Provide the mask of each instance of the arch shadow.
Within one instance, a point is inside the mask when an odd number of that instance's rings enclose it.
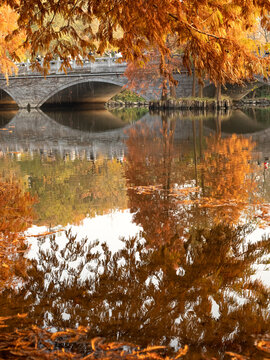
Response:
[[[10,92],[10,91],[6,89],[0,88],[0,109],[18,109],[19,107],[13,96]]]
[[[90,79],[76,79],[65,84],[55,89],[55,91],[43,99],[37,106],[43,108],[48,106],[71,105],[77,104],[81,105],[92,104],[100,104],[101,107],[111,98],[122,90],[127,80],[119,81],[113,81],[115,80],[94,77]]]

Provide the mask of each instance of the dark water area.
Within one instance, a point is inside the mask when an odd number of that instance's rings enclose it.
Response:
[[[55,350],[62,350],[62,358],[82,357],[105,358],[101,341],[124,344],[116,355],[123,358],[133,351],[151,346],[165,346],[156,353],[161,357],[177,358],[177,350],[186,348],[184,359],[264,359],[269,357],[270,339],[270,286],[269,257],[270,155],[270,109],[243,109],[224,114],[206,114],[191,112],[175,112],[150,114],[144,109],[57,111],[50,109],[0,113],[0,358],[31,358],[24,348],[26,340],[33,339],[33,351],[44,351],[48,343]],[[48,341],[45,347],[43,339],[56,332],[63,332]],[[136,353],[138,358],[146,353]],[[61,358],[58,353],[51,358]]]

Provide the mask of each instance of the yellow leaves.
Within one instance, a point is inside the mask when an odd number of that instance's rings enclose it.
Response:
[[[218,19],[220,24],[223,24],[223,16],[219,10],[217,10],[216,13],[216,15]]]
[[[15,59],[17,62],[23,56],[24,52],[22,47],[22,43],[24,38],[22,30],[19,32],[17,28],[17,20],[18,16],[10,7],[6,6],[1,6],[0,9],[0,72],[4,74],[7,80],[9,75],[13,74],[17,74],[18,71],[17,67],[14,63]],[[15,33],[12,35],[13,31]]]
[[[161,67],[172,75],[173,70],[167,65],[167,57],[172,52],[167,39],[173,36],[176,40],[173,50],[183,50],[187,58],[191,57],[204,66],[197,71],[204,69],[211,79],[215,82],[238,81],[245,77],[250,77],[259,67],[249,48],[243,43],[243,39],[246,35],[246,31],[253,28],[260,14],[265,14],[268,10],[267,2],[252,3],[248,6],[238,0],[209,2],[196,0],[173,1],[169,0],[159,1],[153,0],[149,2],[134,1],[118,2],[111,0],[92,0],[87,7],[83,1],[71,5],[71,2],[63,2],[59,4],[50,0],[40,1],[33,0],[22,3],[20,7],[15,6],[13,0],[6,0],[8,4],[18,11],[19,32],[14,27],[13,42],[24,30],[27,35],[24,46],[31,44],[30,52],[33,60],[37,53],[42,53],[45,57],[51,52],[57,56],[61,56],[63,60],[70,56],[87,55],[90,49],[98,48],[100,54],[109,47],[117,48],[122,52],[126,60],[136,63],[145,62],[145,55],[151,49],[157,49],[160,55]],[[233,55],[235,68],[227,68],[223,58],[227,47]],[[250,64],[251,69],[246,73],[242,70],[245,62]],[[265,15],[262,19],[262,25],[266,27],[270,24]],[[13,16],[9,12],[8,23],[12,24]],[[240,67],[240,72],[233,77],[233,71]],[[10,27],[5,22],[2,26],[3,31]],[[240,46],[242,47],[241,56],[242,60],[238,58]],[[265,67],[265,60],[260,58],[259,62]],[[2,72],[6,71],[7,67],[3,67]],[[45,61],[46,66],[50,65]]]

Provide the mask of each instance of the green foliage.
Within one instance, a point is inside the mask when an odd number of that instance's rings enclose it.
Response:
[[[35,207],[37,217],[36,224],[41,225],[45,224],[51,226],[60,225],[64,226],[70,223],[74,223],[78,222],[87,216],[93,217],[98,214],[103,214],[112,209],[116,208],[124,209],[126,205],[125,182],[123,175],[122,164],[116,160],[99,159],[95,162],[84,160],[66,161],[60,158],[49,159],[51,158],[42,159],[35,155],[34,158],[23,157],[19,163],[11,160],[0,160],[0,172],[6,165],[19,177],[25,179],[25,186],[29,187],[28,191],[37,197],[38,201]]]
[[[146,100],[141,96],[140,96],[133,92],[128,90],[124,90],[117,94],[110,100],[116,101],[131,102],[143,102]]]
[[[131,107],[132,108],[110,109],[111,114],[112,113],[123,121],[125,122],[132,123],[136,121],[141,118],[148,113],[148,108],[138,107],[133,108]]]
[[[257,122],[260,123],[270,126],[270,107],[266,107],[260,108],[261,107],[257,107],[255,108],[242,109],[242,111],[248,115]]]
[[[270,98],[270,87],[269,85],[265,85],[263,86],[258,88],[254,88],[245,98],[251,98],[255,97],[256,99],[259,98]],[[254,93],[255,91],[255,95]]]

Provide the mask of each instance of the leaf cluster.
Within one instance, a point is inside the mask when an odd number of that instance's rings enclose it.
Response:
[[[110,46],[122,52],[124,59],[138,65],[148,62],[149,54],[153,49],[160,54],[159,72],[172,83],[174,78],[167,64],[174,52],[183,54],[183,66],[190,71],[194,64],[199,79],[207,76],[215,83],[237,82],[241,83],[245,79],[251,79],[256,72],[267,76],[268,59],[259,54],[258,49],[259,44],[248,37],[249,33],[255,30],[258,24],[265,29],[270,29],[269,17],[270,5],[268,0],[251,0],[245,1],[235,0],[225,1],[185,0],[181,1],[171,0],[116,0],[79,0],[75,2],[70,0],[2,0],[0,5],[9,5],[18,16],[18,28],[13,32],[14,36],[21,32],[25,34],[24,46],[30,51],[34,66],[38,67],[34,60],[37,53],[44,53],[44,68],[48,68],[50,60],[54,57],[60,57],[63,61],[63,68],[68,68],[69,64],[68,56],[75,58],[88,56],[89,50],[95,50],[101,54]]]

